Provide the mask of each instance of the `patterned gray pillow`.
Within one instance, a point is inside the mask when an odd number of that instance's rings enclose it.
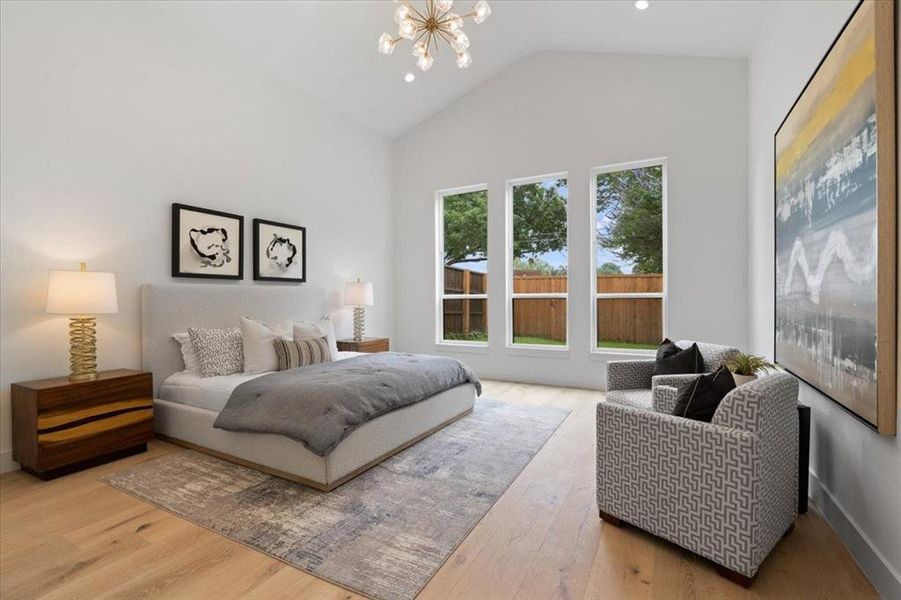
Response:
[[[239,329],[211,329],[189,328],[188,333],[196,354],[201,377],[209,377],[243,372],[243,346],[241,333]]]

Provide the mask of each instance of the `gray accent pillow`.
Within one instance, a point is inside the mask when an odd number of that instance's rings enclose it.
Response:
[[[230,329],[213,329],[189,328],[188,333],[195,352],[201,377],[209,377],[243,372],[243,344],[240,330],[236,328]]]
[[[326,336],[316,338],[293,341],[280,338],[274,339],[274,345],[278,360],[278,370],[281,371],[321,363],[333,361]]]

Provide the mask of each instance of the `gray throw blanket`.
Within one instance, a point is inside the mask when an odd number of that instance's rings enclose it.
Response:
[[[480,396],[481,386],[478,378],[463,362],[446,357],[388,352],[361,356],[273,373],[250,380],[236,387],[214,423],[214,427],[231,431],[280,434],[301,442],[311,451],[325,457],[345,438],[359,426],[383,414],[420,401],[465,383],[472,383]]]

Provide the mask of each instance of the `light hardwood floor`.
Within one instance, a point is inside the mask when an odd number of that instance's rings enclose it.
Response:
[[[614,528],[599,521],[594,496],[594,405],[601,397],[600,392],[486,381],[485,395],[495,399],[568,408],[573,412],[420,594],[422,600],[444,599],[747,598],[877,598],[877,594],[828,525],[813,510],[799,518],[794,532],[780,543],[762,566],[754,586],[747,591],[719,577],[710,563],[635,528]],[[0,477],[0,596],[5,600],[25,598],[178,598],[191,599],[260,598],[354,598],[358,596],[99,483],[98,476],[146,460],[183,449],[157,441],[149,452],[50,482],[41,482],[19,471]]]

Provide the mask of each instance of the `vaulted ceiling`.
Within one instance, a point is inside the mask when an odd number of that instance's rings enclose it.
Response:
[[[492,16],[480,26],[467,20],[466,29],[470,37],[474,64],[466,70],[457,69],[451,50],[437,54],[434,66],[428,73],[419,72],[410,53],[410,42],[399,45],[393,55],[379,55],[376,40],[383,31],[396,32],[393,16],[395,1],[211,1],[156,3],[154,8],[205,39],[239,53],[243,58],[388,137],[397,137],[512,63],[534,52],[553,50],[721,57],[747,57],[758,25],[766,8],[765,2],[749,1],[704,2],[700,1],[652,0],[649,10],[638,11],[631,0],[587,1],[552,1],[492,0]],[[457,12],[469,11],[475,0],[457,0]],[[414,83],[405,83],[404,76],[408,71],[417,74]]]

